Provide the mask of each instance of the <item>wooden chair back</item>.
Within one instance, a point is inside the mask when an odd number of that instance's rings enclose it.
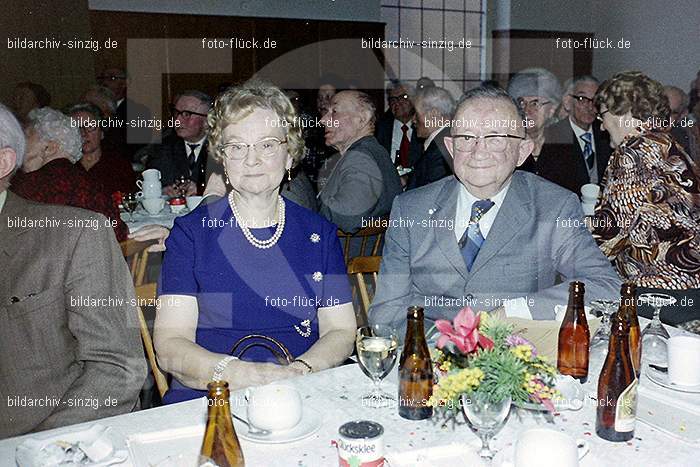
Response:
[[[370,256],[363,256],[352,258],[349,263],[347,269],[353,289],[353,297],[359,296],[360,312],[358,316],[358,326],[362,326],[368,323],[368,314],[376,289],[377,280],[382,257],[375,255]]]
[[[148,262],[148,253],[147,248],[158,241],[149,241],[141,242],[129,239],[119,243],[123,255],[126,260],[135,286],[139,286],[144,284],[147,264]]]
[[[161,398],[164,396],[168,389],[167,378],[158,366],[152,339],[143,311],[142,306],[149,304],[155,304],[157,289],[157,283],[147,283],[136,287],[136,294],[138,302],[138,316],[141,335],[144,347],[154,378],[157,388]]]
[[[349,265],[351,259],[351,242],[356,239],[361,239],[360,253],[354,256],[376,256],[380,254],[379,249],[382,243],[383,238],[386,231],[386,227],[367,227],[351,235],[338,229],[337,234],[343,244],[343,249],[345,264]]]

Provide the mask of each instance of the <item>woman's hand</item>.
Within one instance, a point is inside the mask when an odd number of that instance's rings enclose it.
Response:
[[[224,374],[224,378],[229,378],[228,380],[231,386],[236,387],[244,387],[265,385],[275,381],[283,380],[304,375],[304,371],[296,366],[282,365],[271,363],[255,363],[251,362],[235,361],[228,365]],[[244,380],[241,375],[245,375]]]
[[[128,238],[131,239],[142,242],[152,240],[157,240],[158,242],[147,249],[148,252],[154,252],[165,251],[166,248],[164,242],[168,237],[170,233],[170,230],[162,226],[153,224],[145,226],[133,233],[129,234]]]

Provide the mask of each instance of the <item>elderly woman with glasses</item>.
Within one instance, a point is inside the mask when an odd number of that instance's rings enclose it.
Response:
[[[159,302],[153,340],[161,366],[175,377],[164,399],[165,404],[204,396],[207,382],[224,379],[234,388],[263,384],[337,366],[349,356],[353,347],[356,323],[343,257],[335,226],[318,215],[280,196],[280,184],[302,155],[304,146],[300,126],[291,102],[277,87],[261,84],[248,84],[228,90],[217,99],[208,117],[210,147],[215,148],[214,157],[223,163],[229,191],[228,195],[210,204],[202,205],[186,216],[177,219],[168,240],[160,280]],[[236,342],[250,335],[261,335],[280,342],[295,360],[290,365],[280,365],[260,346],[238,359],[230,355]]]
[[[82,142],[79,129],[68,116],[52,108],[45,107],[31,111],[28,116],[29,122],[25,129],[27,144],[25,159],[21,170],[13,177],[11,189],[14,193],[26,199],[49,204],[57,204],[83,208],[104,214],[109,220],[119,241],[126,240],[128,228],[121,220],[116,206],[111,197],[102,184],[92,179],[78,163],[82,156]]]
[[[674,324],[689,319],[700,301],[700,171],[670,134],[670,107],[662,85],[639,72],[620,72],[601,85],[595,98],[603,128],[610,134],[611,144],[614,148],[605,176],[607,182],[592,219],[593,234],[603,252],[611,260],[622,277],[649,291],[661,291],[677,296],[679,304],[686,303],[678,313],[665,313],[666,318]]]
[[[556,77],[547,70],[539,68],[529,68],[516,73],[511,79],[508,85],[507,92],[517,101],[527,118],[526,134],[528,138],[534,142],[534,147],[530,156],[519,168],[536,174],[539,173],[538,158],[545,143],[545,129],[554,122],[555,113],[560,102],[562,93],[560,84]]]

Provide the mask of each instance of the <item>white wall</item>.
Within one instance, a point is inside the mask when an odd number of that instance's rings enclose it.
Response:
[[[340,20],[369,21],[380,21],[380,0],[160,0],[156,1],[148,0],[89,0],[89,9],[98,10],[205,15],[240,16]]]
[[[616,43],[622,38],[630,41],[630,49],[596,49],[593,56],[594,74],[601,79],[609,78],[615,72],[630,69],[637,69],[666,84],[673,84],[687,90],[690,80],[694,78],[700,66],[700,6],[697,0],[597,0],[489,0],[490,6],[489,10],[494,12],[496,19],[490,23],[493,29],[518,29],[584,32],[593,32],[597,39],[609,38]]]

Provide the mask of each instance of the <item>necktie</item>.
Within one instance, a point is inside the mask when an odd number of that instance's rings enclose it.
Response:
[[[593,151],[592,144],[591,145],[592,136],[590,132],[587,132],[583,134],[582,133],[581,138],[585,143],[583,154],[587,164],[588,170],[592,170],[594,163],[594,159],[595,155]]]
[[[487,198],[483,200],[479,200],[473,203],[468,226],[459,243],[462,249],[462,254],[468,270],[470,271],[481,247],[485,240],[479,228],[479,222],[482,217],[495,203]]]
[[[410,142],[407,135],[408,130],[408,126],[404,123],[401,128],[403,133],[400,145],[399,152],[400,162],[402,167],[406,168],[410,166],[409,159],[409,152]]]
[[[193,175],[195,170],[196,162],[195,151],[199,144],[188,144],[189,149],[190,147],[190,152],[188,156],[188,161],[190,173],[190,175]]]

